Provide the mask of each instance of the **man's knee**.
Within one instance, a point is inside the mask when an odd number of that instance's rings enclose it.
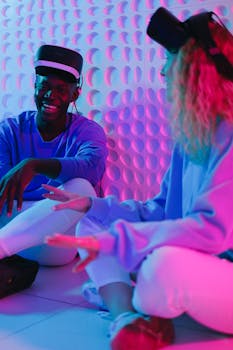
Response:
[[[81,195],[92,196],[96,197],[96,193],[93,187],[89,181],[83,178],[74,178],[70,180],[69,180],[63,184],[61,186],[62,189],[69,192],[73,192]]]
[[[77,224],[76,229],[76,236],[83,236],[96,235],[101,232],[105,230],[106,230],[106,226],[105,226],[98,221],[93,218],[89,218],[88,216],[84,216]]]

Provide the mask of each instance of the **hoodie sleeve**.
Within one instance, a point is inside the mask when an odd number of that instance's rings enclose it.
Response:
[[[66,154],[61,157],[55,157],[60,161],[61,165],[61,170],[59,175],[56,179],[58,182],[63,183],[75,177],[85,178],[94,186],[100,181],[104,173],[107,155],[108,153],[106,143],[106,137],[104,132],[102,128],[96,123],[92,121],[86,120],[85,123],[85,127],[82,127],[82,131],[79,131],[78,139],[77,141],[80,145],[75,152],[72,152],[68,149]],[[73,140],[69,141],[74,143],[69,146],[71,149],[76,141],[75,135],[72,135],[72,139]]]
[[[167,184],[169,176],[169,169],[165,175],[161,185],[160,193],[155,197],[144,202],[138,201],[132,199],[121,202],[119,202],[115,196],[108,196],[104,198],[92,198],[92,206],[88,213],[88,217],[96,219],[106,226],[110,224],[118,219],[123,219],[129,222],[148,221],[160,221],[164,219],[165,215],[165,211],[167,195]]]

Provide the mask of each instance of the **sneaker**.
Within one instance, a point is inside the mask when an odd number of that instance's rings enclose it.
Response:
[[[37,274],[39,268],[39,264],[35,261],[24,258],[18,255],[12,255],[12,256],[4,258],[0,260],[0,299],[23,290],[30,287],[34,281]]]
[[[168,345],[172,343],[174,339],[174,330],[173,325],[171,320],[158,317],[151,317],[142,315],[138,313],[129,312],[121,315],[112,323],[110,331],[111,343],[111,350],[156,350]]]
[[[81,293],[84,298],[90,303],[98,307],[100,310],[107,311],[107,308],[103,300],[99,294],[97,289],[92,281],[88,281],[83,285]]]

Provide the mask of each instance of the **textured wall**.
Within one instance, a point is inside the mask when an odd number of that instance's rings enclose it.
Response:
[[[39,45],[46,43],[61,45],[80,51],[85,60],[83,92],[78,101],[78,109],[85,115],[101,124],[104,128],[108,136],[109,155],[107,169],[103,182],[105,194],[115,194],[121,199],[132,197],[143,200],[154,195],[157,191],[162,176],[169,161],[171,144],[166,116],[168,109],[166,105],[163,82],[159,74],[164,58],[164,51],[145,36],[146,26],[151,15],[157,7],[164,6],[171,10],[182,19],[201,10],[213,10],[220,16],[231,31],[233,23],[233,9],[232,0],[219,1],[195,0],[130,0],[126,1],[102,0],[0,0],[1,51],[0,92],[0,119],[13,115],[27,109],[34,109],[33,94],[34,73],[33,68],[33,56]]]

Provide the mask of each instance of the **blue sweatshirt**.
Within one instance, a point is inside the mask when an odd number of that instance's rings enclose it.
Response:
[[[106,254],[115,255],[123,266],[128,270],[134,270],[150,252],[159,247],[168,245],[184,247],[211,254],[219,254],[233,247],[233,126],[223,121],[219,126],[207,161],[201,165],[193,163],[186,154],[175,147],[173,152],[170,166],[163,179],[160,193],[155,197],[145,202],[130,200],[119,203],[115,197],[111,196],[104,198],[93,198],[91,207],[87,214],[89,218],[96,219],[105,226],[107,230],[97,235],[100,245],[101,251]]]
[[[61,164],[61,171],[58,177],[54,180],[48,179],[46,176],[38,175],[33,179],[24,192],[24,200],[37,200],[42,199],[42,194],[46,192],[41,186],[42,182],[57,186],[73,178],[80,177],[89,180],[94,187],[102,178],[105,168],[105,164],[107,155],[106,140],[105,134],[101,126],[95,122],[86,118],[79,114],[75,115],[70,113],[67,116],[67,125],[65,131],[51,141],[44,141],[39,132],[36,123],[36,111],[27,111],[14,118],[7,118],[0,123],[0,178],[21,161],[26,158],[55,158],[59,160]]]

